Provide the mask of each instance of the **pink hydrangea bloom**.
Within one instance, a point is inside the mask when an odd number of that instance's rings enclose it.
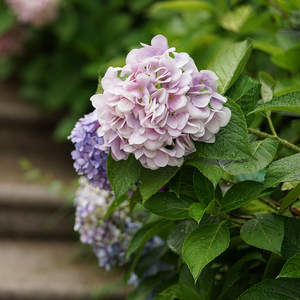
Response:
[[[24,23],[39,27],[47,24],[54,20],[57,14],[58,9],[60,0],[5,0],[17,17],[17,18],[20,23]]]
[[[145,168],[154,169],[168,165],[173,166],[180,166],[185,156],[195,151],[194,141],[200,141],[210,143],[214,142],[216,133],[229,122],[231,115],[230,110],[222,105],[226,102],[226,98],[217,93],[216,81],[218,77],[211,71],[203,70],[199,72],[192,58],[186,53],[176,53],[174,48],[169,48],[167,39],[161,35],[156,35],[151,42],[151,46],[142,44],[142,48],[133,50],[127,55],[126,64],[123,68],[109,68],[101,82],[104,90],[103,94],[96,94],[90,98],[97,111],[100,127],[98,134],[104,138],[104,144],[101,149],[105,150],[110,147],[113,159],[117,160],[126,159],[132,152]]]

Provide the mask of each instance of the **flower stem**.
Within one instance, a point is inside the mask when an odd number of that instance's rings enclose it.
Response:
[[[280,204],[274,200],[270,198],[263,196],[262,197],[258,198],[272,208],[276,211],[278,211],[278,209],[280,206]]]
[[[274,129],[273,123],[271,118],[271,114],[269,111],[267,114],[267,119],[272,133],[276,138],[277,136],[277,134],[275,128]]]
[[[282,15],[284,19],[287,19],[287,15],[286,14],[283,10],[275,1],[271,0],[267,0],[268,3],[270,3],[270,5],[274,6]]]
[[[284,139],[282,139],[277,136],[275,136],[279,141],[279,143],[288,148],[294,151],[295,152],[300,153],[300,148]],[[268,134],[264,132],[260,132],[259,130],[251,129],[253,128],[248,128],[249,133],[253,134],[261,138],[265,138],[274,137],[274,136],[275,135]]]
[[[240,226],[245,224],[246,222],[245,220],[237,219],[238,218],[233,218],[226,214],[226,213],[217,212],[216,211],[214,215],[224,220],[229,221],[238,225],[240,225]]]

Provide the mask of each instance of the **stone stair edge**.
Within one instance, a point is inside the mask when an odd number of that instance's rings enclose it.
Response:
[[[18,84],[11,82],[0,82],[0,123],[19,124],[18,123],[35,126],[33,125],[40,124],[48,125],[55,124],[62,116],[62,112],[48,111],[39,107],[33,103],[29,101],[22,99],[19,93],[19,88]]]
[[[0,182],[0,205],[13,206],[26,206],[38,208],[57,208],[63,206],[72,206],[69,199],[66,198],[66,196],[62,195],[58,192],[53,191],[49,191],[47,185],[41,185],[33,183],[22,183],[4,182]]]
[[[2,239],[0,250],[0,299],[7,300],[12,299],[25,300],[48,300],[52,299],[61,300],[77,299],[84,300],[91,299],[114,300],[123,300],[128,294],[130,287],[125,287],[121,284],[114,285],[116,280],[122,281],[122,273],[120,269],[112,270],[108,272],[96,265],[98,264],[80,260],[80,263],[72,258],[72,251],[76,245],[73,241],[60,241],[18,240]],[[92,297],[95,290],[105,288],[110,285],[113,287],[109,294],[96,298]]]

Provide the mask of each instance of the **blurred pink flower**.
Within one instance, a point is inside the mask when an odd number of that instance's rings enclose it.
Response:
[[[16,16],[19,22],[25,24],[30,24],[34,26],[39,27],[47,24],[53,21],[57,15],[60,0],[5,0],[10,7]]]
[[[27,36],[27,31],[26,29],[19,26],[14,26],[9,30],[1,35],[0,38],[0,57],[11,57],[11,56],[20,54],[22,51],[24,43],[28,35]]]
[[[126,59],[126,65],[122,68],[109,68],[101,82],[104,90],[103,94],[97,94],[91,97],[91,101],[97,110],[100,127],[98,134],[104,138],[104,144],[100,150],[111,149],[111,154],[114,160],[126,159],[132,152],[145,168],[154,169],[168,165],[173,166],[180,166],[183,162],[183,157],[195,151],[194,141],[201,141],[210,143],[214,142],[216,133],[230,121],[231,111],[223,106],[227,99],[217,93],[216,81],[218,77],[211,71],[205,70],[198,72],[196,65],[187,53],[176,53],[174,48],[169,48],[167,39],[161,35],[156,35],[151,42],[151,46],[142,44],[143,48],[131,50]]]

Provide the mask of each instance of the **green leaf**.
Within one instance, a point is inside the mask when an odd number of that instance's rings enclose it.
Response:
[[[300,114],[300,91],[293,91],[295,92],[286,93],[274,98],[266,103],[258,106],[256,109],[251,112],[252,113],[262,111],[279,111],[295,113]]]
[[[256,215],[255,218],[249,221],[243,225],[240,231],[240,235],[243,240],[247,243],[258,248],[264,249],[275,253],[281,255],[281,245],[283,240],[284,234],[284,223],[282,217],[278,215],[274,214],[263,214],[259,215]]]
[[[191,166],[187,165],[183,165],[181,169],[180,176],[180,194],[183,194],[195,199],[197,199],[197,196],[195,192],[193,182],[193,178],[195,170],[195,168]]]
[[[234,32],[239,33],[244,24],[247,20],[251,14],[253,8],[249,5],[241,5],[236,8],[236,9],[228,11],[223,17],[221,21],[221,23],[222,27],[228,30],[230,30]]]
[[[219,269],[220,268],[214,268],[212,263],[210,264],[209,264],[202,270],[198,279],[196,287],[198,287],[198,291],[200,295],[199,299],[204,300],[208,300],[212,299],[211,295],[215,287],[214,282],[215,284],[215,279],[218,273]],[[180,278],[180,282],[184,280]]]
[[[189,286],[182,284],[176,284],[169,287],[160,294],[166,296],[168,296],[166,295],[173,297],[170,299],[174,299],[174,298],[178,299],[187,300],[195,299],[199,299],[200,295],[195,290],[190,288]]]
[[[266,167],[273,159],[276,153],[279,143],[278,139],[274,138],[268,138],[264,140],[251,143],[250,146],[251,151],[255,159],[246,160],[240,161],[219,161],[218,163],[221,168],[226,172],[232,175],[238,175],[242,174],[249,175],[259,171]]]
[[[300,283],[299,279],[281,278],[276,279],[271,279],[265,280],[258,284],[253,286],[249,289],[244,292],[238,299],[239,300],[293,300],[300,299]]]
[[[111,213],[115,211],[115,210],[119,208],[119,207],[124,201],[128,199],[128,195],[124,194],[122,196],[117,199],[115,198],[114,200],[109,207],[107,211],[103,217],[102,220],[103,220],[109,217]]]
[[[284,223],[284,238],[283,240],[281,249],[282,257],[287,260],[289,259],[296,254],[300,252],[300,220],[295,218],[283,217]]]
[[[102,82],[101,84],[102,78],[100,74],[98,76],[98,84],[96,92],[96,94],[101,94],[105,91],[104,90],[102,86]]]
[[[17,22],[16,23],[16,18],[8,11],[8,7],[0,7],[0,20],[1,18],[0,27],[0,35],[4,34],[6,32],[14,26]],[[0,5],[2,6],[1,3]]]
[[[281,277],[296,278],[300,278],[300,252],[298,253],[297,253],[293,256],[286,262],[277,278]]]
[[[290,49],[282,53],[281,53],[271,57],[271,61],[278,66],[288,71],[290,71],[294,73],[298,72],[300,68],[300,62],[299,53],[300,49]]]
[[[142,253],[144,249],[141,247],[139,248],[138,248],[136,252],[132,255],[130,260],[126,268],[125,273],[123,279],[124,284],[128,284],[127,283],[131,276],[132,272],[134,272],[135,269],[137,264],[139,261]]]
[[[275,55],[283,53],[283,52],[282,48],[274,44],[274,42],[270,41],[265,41],[267,40],[262,41],[256,40],[254,42],[253,49],[259,50],[264,52],[270,55]]]
[[[300,183],[298,183],[298,185],[289,192],[283,200],[283,201],[280,208],[279,213],[283,213],[285,210],[287,208],[297,199],[300,197]]]
[[[80,24],[80,18],[78,18],[77,12],[75,7],[69,3],[66,3],[66,5],[64,5],[64,9],[61,11],[61,15],[60,16],[52,26],[51,26],[55,33],[56,37],[61,43],[65,45],[71,43],[73,38],[77,34]]]
[[[201,203],[194,203],[190,206],[189,211],[189,213],[190,217],[197,221],[198,225],[201,220],[206,210],[207,206]]]
[[[264,102],[267,102],[272,99],[274,94],[274,90],[276,82],[270,75],[264,72],[260,72],[259,75],[259,79],[262,86],[261,87],[261,94]]]
[[[232,175],[248,174],[248,175],[252,174],[261,170],[270,164],[274,157],[276,153],[279,142],[277,138],[267,138],[263,140],[250,143],[250,148],[253,155],[255,159],[252,159],[240,161],[218,161],[219,166],[226,172]]]
[[[199,157],[195,157],[185,163],[194,166],[202,173],[216,186],[224,171],[232,175],[239,175],[241,174],[250,175],[259,171],[265,168],[273,159],[276,153],[279,142],[277,138],[267,138],[263,140],[250,143],[250,149],[254,158],[255,159],[240,160],[234,161],[216,160]]]
[[[129,204],[130,212],[131,213],[132,213],[137,203],[143,204],[142,203],[142,198],[140,194],[140,190],[138,189],[136,189],[131,196],[129,200],[130,200],[130,206]]]
[[[172,192],[159,192],[151,197],[148,201],[143,204],[143,206],[155,214],[171,220],[176,220],[181,219],[190,218],[189,213],[189,209],[190,205],[194,203],[195,201],[187,196],[181,194],[179,198]]]
[[[210,262],[218,256],[227,249],[229,245],[230,237],[229,230],[225,224],[221,223],[222,224],[215,224],[205,225],[201,226],[190,233],[186,239],[183,245],[182,252],[183,257],[189,268],[192,274],[195,281],[196,282],[203,268]]]
[[[226,96],[238,103],[246,117],[247,123],[250,124],[255,116],[250,117],[246,115],[257,107],[259,92],[260,94],[260,88],[261,86],[258,81],[246,76],[241,75],[232,87],[227,91]]]
[[[286,157],[285,157],[274,162],[269,166],[265,177],[265,181],[264,183],[265,189],[273,186],[282,182],[293,181],[295,181],[300,180],[300,167],[299,169],[300,161],[300,153],[299,153]]]
[[[134,271],[139,277],[142,277],[147,269],[154,264],[156,264],[158,260],[159,260],[167,253],[169,249],[167,245],[165,244],[159,246],[155,245],[154,248],[147,249],[147,252],[143,254],[136,267]]]
[[[175,253],[180,256],[182,255],[182,247],[185,240],[188,235],[191,232],[198,227],[196,222],[192,220],[185,220],[181,222],[172,230],[167,239],[167,244],[170,249]]]
[[[208,69],[214,71],[219,78],[218,85],[218,92],[223,95],[234,83],[238,79],[248,60],[252,49],[253,41],[249,39],[242,42],[238,42],[226,49],[222,52],[209,64]]]
[[[125,299],[130,300],[143,300],[147,298],[147,297],[161,281],[163,281],[165,277],[170,273],[168,272],[158,272],[158,273],[152,276],[147,277],[139,283],[138,287]]]
[[[194,157],[186,162],[187,165],[190,165],[195,167],[207,178],[208,178],[215,188],[223,174],[223,172],[221,168],[217,165],[216,160],[212,160],[207,158],[205,158],[198,156],[199,157]]]
[[[116,200],[117,200],[123,195],[128,192],[129,189],[135,184],[139,177],[140,171],[140,165],[133,155],[130,155],[127,160],[122,160],[116,161],[112,159],[110,154],[107,159],[107,170],[108,178],[112,187],[114,191]],[[126,176],[123,175],[126,174]]]
[[[176,173],[179,169],[178,167],[174,167],[166,166],[167,167],[156,169],[158,170],[152,170],[141,167],[141,173],[139,183],[139,185],[142,197],[144,202],[146,201],[168,182]]]
[[[178,198],[180,193],[180,189],[181,175],[182,169],[180,169],[171,179],[167,184],[166,182],[166,187],[173,191],[176,195]]]
[[[219,295],[218,299],[223,299],[223,295],[240,279],[242,274],[245,273],[244,264],[252,260],[257,261],[264,261],[262,256],[260,253],[256,252],[250,252],[244,256],[231,266],[229,270],[226,273],[224,277],[224,281],[222,290],[220,294]]]
[[[151,14],[155,14],[161,11],[181,12],[186,11],[193,11],[191,12],[200,11],[213,11],[215,10],[214,6],[209,3],[205,1],[196,1],[186,0],[184,1],[167,1],[161,2],[154,4],[151,8]]]
[[[231,187],[226,193],[221,203],[221,211],[224,212],[230,211],[238,208],[244,204],[245,204],[263,195],[262,190],[263,192],[263,184],[259,182],[248,180],[247,181],[243,181],[236,184]]]
[[[193,299],[210,300],[211,298],[211,293],[214,286],[215,277],[219,270],[218,268],[213,268],[210,264],[205,267],[202,271],[195,285],[193,277],[192,275],[186,264],[183,264],[180,271],[179,278],[179,283],[189,287],[191,289],[195,290],[195,292],[200,294],[200,296],[196,298],[191,298]]]
[[[253,159],[249,146],[247,126],[245,118],[240,108],[236,103],[229,99],[225,105],[231,110],[231,119],[227,126],[223,127],[216,135],[216,141],[213,143],[195,142],[196,150],[196,154],[200,156],[212,159],[225,160],[234,160]]]
[[[286,261],[280,256],[274,253],[272,253],[269,259],[266,267],[264,272],[263,279],[275,278],[279,273],[283,266]]]
[[[194,172],[194,176],[193,180],[195,192],[199,201],[204,204],[207,205],[214,199],[214,188],[211,182],[201,173],[197,170]]]
[[[162,229],[170,224],[170,220],[159,220],[161,221],[157,221],[149,223],[140,228],[134,235],[131,241],[127,251],[126,259],[128,259],[131,254],[135,251],[141,246],[142,246],[151,238],[155,235],[159,233]]]

